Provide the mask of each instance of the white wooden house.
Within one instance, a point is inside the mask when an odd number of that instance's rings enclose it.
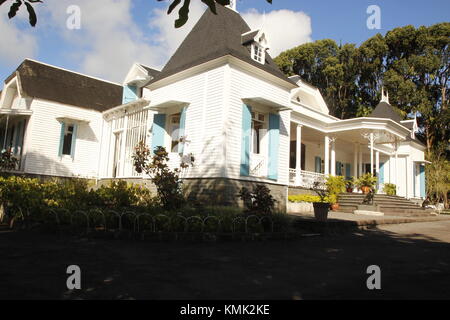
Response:
[[[183,156],[191,153],[195,158],[194,166],[183,172],[182,177],[191,195],[205,201],[228,204],[235,204],[237,191],[243,186],[250,187],[258,182],[266,184],[278,200],[280,208],[285,208],[289,187],[310,188],[313,181],[329,174],[357,177],[366,172],[371,172],[379,177],[380,185],[389,182],[398,185],[398,194],[408,198],[421,198],[425,197],[424,147],[415,137],[417,126],[416,120],[403,120],[389,103],[388,95],[383,93],[383,98],[370,117],[340,120],[330,115],[328,108],[318,89],[304,82],[298,77],[287,78],[278,68],[269,55],[270,41],[262,30],[251,30],[235,9],[218,6],[218,16],[207,10],[160,72],[137,63],[133,65],[124,81],[122,99],[116,103],[118,85],[104,82],[103,88],[111,93],[100,92],[96,96],[101,102],[90,101],[90,105],[103,104],[98,108],[88,108],[47,100],[33,99],[31,105],[14,112],[10,105],[15,96],[13,90],[20,90],[20,76],[15,83],[9,78],[2,93],[0,113],[16,120],[29,119],[25,135],[31,142],[20,151],[25,160],[21,165],[21,171],[61,176],[78,175],[104,180],[122,178],[137,182],[149,179],[134,172],[131,156],[137,143],[144,140],[153,150],[156,146],[164,146],[170,153],[170,165],[177,168]],[[68,130],[60,125],[65,122],[78,124],[71,132],[74,138],[69,157],[65,157],[64,138]],[[12,146],[7,137],[3,146]]]

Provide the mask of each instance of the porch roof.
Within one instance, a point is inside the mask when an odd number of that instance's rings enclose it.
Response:
[[[155,104],[151,104],[144,108],[145,109],[149,109],[153,111],[157,111],[159,112],[165,110],[169,109],[167,108],[177,107],[181,108],[189,105],[190,104],[189,102],[171,99],[169,99]]]
[[[123,104],[107,110],[103,112],[103,115],[106,115],[114,113],[120,111],[124,110],[127,108],[139,107],[143,107],[149,104],[150,102],[151,101],[141,98],[134,101],[128,102],[130,103]]]
[[[311,138],[315,141],[321,140],[323,135],[328,135],[343,139],[351,142],[360,143],[367,143],[367,135],[372,132],[376,134],[377,138],[377,144],[387,144],[406,140],[410,133],[408,129],[402,125],[390,119],[372,118],[368,117],[334,121],[330,123],[326,123],[316,119],[310,119],[304,116],[300,122],[293,118],[292,121],[311,129],[317,131]],[[317,135],[317,132],[322,133],[322,135]]]
[[[32,110],[20,109],[12,109],[0,108],[0,115],[16,115],[18,116],[23,115],[27,116],[27,115],[31,116],[33,112]]]
[[[275,101],[262,97],[245,97],[247,98],[242,98],[242,101],[247,104],[251,104],[254,103],[277,110],[278,111],[293,110],[293,108],[289,106],[289,103],[283,104],[281,104]]]

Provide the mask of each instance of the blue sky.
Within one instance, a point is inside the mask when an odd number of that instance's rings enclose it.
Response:
[[[20,63],[26,57],[113,81],[121,82],[132,62],[140,62],[156,68],[161,68],[202,13],[205,7],[199,0],[192,0],[191,21],[182,30],[175,30],[172,25],[176,15],[167,16],[165,12],[168,2],[159,2],[153,0],[46,0],[44,4],[36,5],[39,19],[38,26],[34,29],[28,26],[26,10],[22,9],[18,17],[10,21],[6,18],[7,10],[5,3],[0,9],[0,40],[2,44],[0,48],[0,78],[5,79]],[[430,0],[426,1],[410,0],[321,0],[312,1],[302,0],[273,0],[272,6],[264,0],[238,0],[238,9],[252,28],[256,28],[264,23],[271,45],[272,55],[305,42],[326,38],[359,44],[379,32],[384,33],[393,28],[410,24],[415,26],[428,25],[449,21],[450,0]],[[378,5],[381,10],[381,30],[369,30],[366,26],[367,15],[366,10],[369,5]],[[69,16],[66,11],[70,4],[78,4],[81,10],[81,30],[67,30],[66,23]],[[267,18],[262,18],[265,11]]]

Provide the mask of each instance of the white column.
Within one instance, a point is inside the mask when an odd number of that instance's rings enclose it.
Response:
[[[359,148],[359,176],[362,176],[363,174],[363,156],[362,152],[363,146],[360,145]]]
[[[358,176],[358,144],[355,143],[354,146],[354,151],[353,168],[354,173],[353,171],[354,178],[357,178]]]
[[[296,179],[296,186],[302,185],[301,184],[301,168],[302,150],[301,146],[302,134],[302,126],[297,124],[296,127]]]
[[[380,184],[380,155],[379,151],[376,151],[376,174],[378,181],[378,187]]]
[[[398,171],[397,173],[398,165],[398,152],[396,151],[395,150],[394,167],[394,183],[397,187],[397,191],[398,189],[398,180],[397,182],[398,176]]]
[[[336,176],[336,158],[335,143],[336,139],[334,138],[332,138],[331,141],[331,175]]]
[[[5,132],[4,135],[5,133],[3,144],[3,149],[6,149],[6,144],[8,131],[9,119],[9,115],[7,115],[6,118]]]
[[[374,149],[374,134],[372,133],[370,133],[370,157],[371,155],[370,164],[370,172],[373,176],[374,172],[373,167]]]
[[[329,157],[330,155],[329,151],[330,147],[330,138],[327,136],[325,136],[324,151],[324,171],[325,175],[328,175],[330,172],[329,167],[330,161]]]
[[[120,162],[121,166],[120,170],[122,177],[125,176],[125,165],[126,161],[125,157],[126,149],[127,132],[128,122],[128,113],[126,113],[124,117],[123,131],[121,145],[121,149]]]

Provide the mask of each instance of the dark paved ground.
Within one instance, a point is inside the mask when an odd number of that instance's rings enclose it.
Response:
[[[200,243],[163,243],[117,240],[84,240],[32,233],[14,232],[0,232],[0,299],[124,299],[128,298],[143,299],[353,299],[394,299],[417,298],[450,299],[450,221],[435,222],[382,226],[378,229],[341,235],[314,237],[288,241]],[[82,270],[82,290],[71,292],[66,289],[66,267],[72,264],[78,264]],[[380,265],[382,272],[382,290],[375,292],[366,289],[366,267],[373,264]]]

